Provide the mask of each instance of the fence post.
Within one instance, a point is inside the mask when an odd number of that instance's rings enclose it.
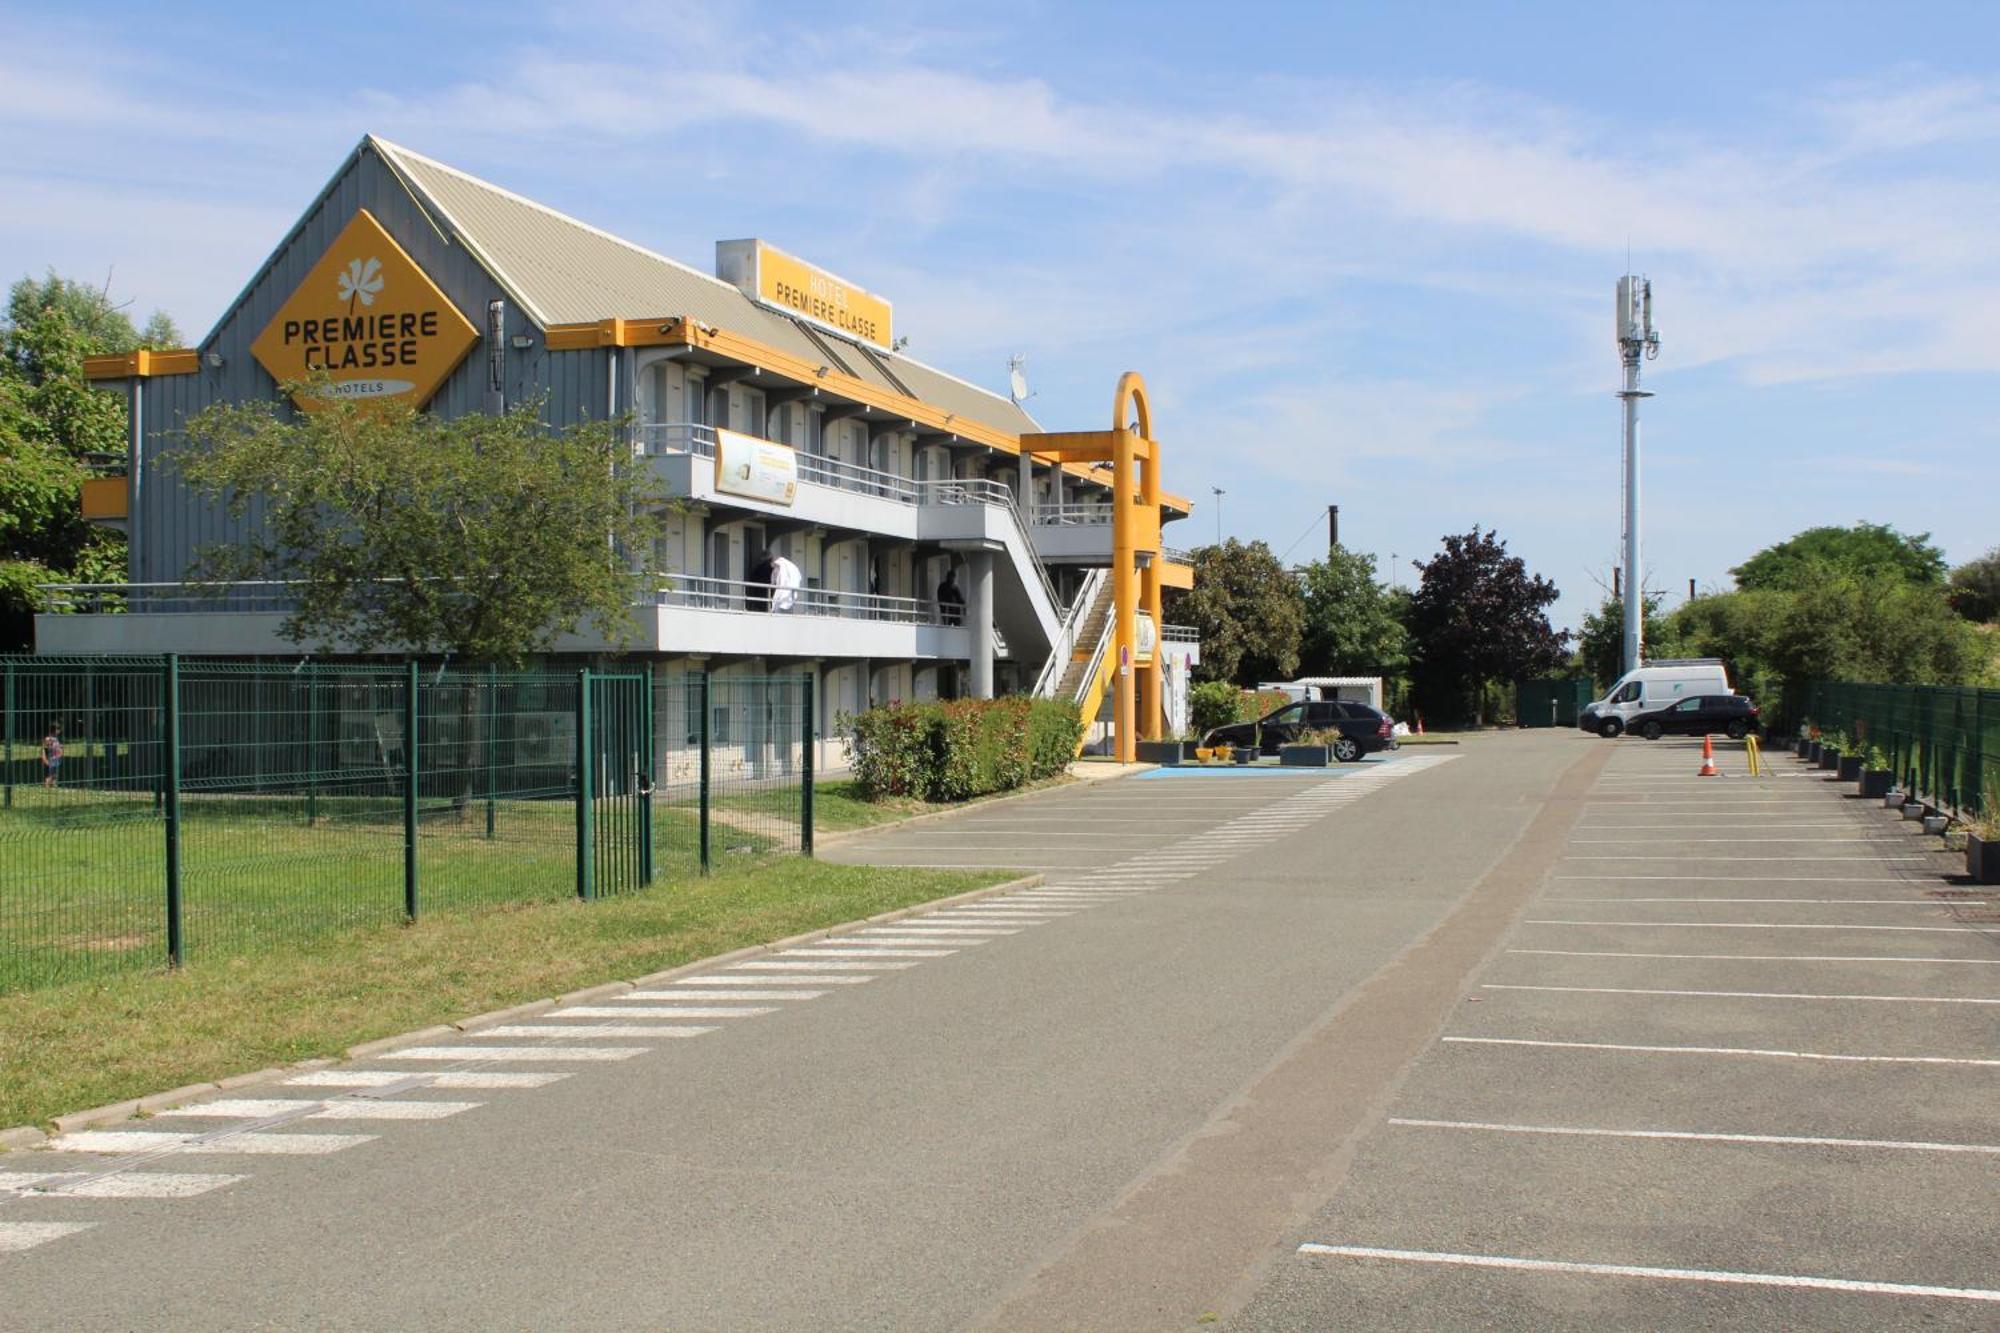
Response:
[[[593,798],[591,772],[594,756],[591,741],[591,672],[586,668],[579,672],[576,711],[577,746],[577,793],[576,816],[577,848],[577,891],[579,898],[588,901],[594,898],[592,806]]]
[[[170,966],[178,967],[184,963],[183,921],[181,888],[180,809],[179,663],[177,654],[165,654],[162,676],[162,784],[164,801],[165,877],[167,940]]]
[[[404,860],[405,919],[415,921],[419,910],[418,886],[417,826],[420,764],[419,725],[419,666],[413,659],[407,665],[404,723],[404,756],[405,762],[403,816],[405,837]]]
[[[802,697],[802,743],[801,838],[801,852],[806,857],[813,857],[814,811],[814,698],[817,669],[800,677]]]
[[[637,795],[639,803],[640,879],[642,884],[651,884],[655,874],[653,796],[656,787],[657,745],[654,702],[655,674],[653,663],[648,660],[645,673],[641,711],[642,748],[640,772],[637,779]]]
[[[700,869],[705,876],[711,869],[711,786],[712,678],[709,672],[703,671],[700,678],[699,770],[698,835]]]
[[[4,667],[4,692],[0,694],[0,731],[4,731],[4,742],[0,742],[0,755],[4,755],[4,762],[0,762],[0,774],[4,774],[4,806],[10,809],[14,803],[14,777],[15,757],[13,752],[16,703],[16,666],[10,659]]]
[[[314,666],[308,663],[303,669],[307,699],[306,757],[305,767],[307,779],[306,822],[309,827],[316,825],[317,807],[317,764],[319,756],[319,734],[320,726],[319,693]]]
[[[497,698],[498,684],[496,664],[489,664],[487,684],[487,700],[484,757],[484,776],[486,793],[485,810],[485,836],[490,842],[496,835],[497,736],[499,712]]]

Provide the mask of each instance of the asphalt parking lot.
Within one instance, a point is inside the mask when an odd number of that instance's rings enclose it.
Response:
[[[1158,769],[1115,781],[1068,785],[1020,797],[992,802],[943,819],[914,822],[829,843],[820,852],[822,859],[861,864],[961,867],[1006,866],[1042,871],[1085,870],[1108,867],[1146,854],[1148,866],[1159,867],[1162,842],[1209,838],[1228,825],[1244,845],[1256,841],[1258,830],[1235,823],[1333,779],[1352,780],[1353,794],[1410,759],[1424,759],[1427,752],[1414,747],[1327,769],[1209,767]],[[1326,789],[1330,797],[1350,790],[1336,784]]]
[[[1237,1328],[1996,1328],[2000,1323],[1994,1223],[2000,1212],[2000,919],[1991,898],[1957,881],[1963,863],[1906,824],[1786,755],[1772,756],[1770,777],[1749,779],[1740,747],[1726,747],[1723,778],[1697,778],[1701,743],[1625,740],[1593,785],[1541,892],[1466,987],[1456,1013],[1412,1069],[1331,1202],[1298,1233],[1266,1283],[1232,1323]]]

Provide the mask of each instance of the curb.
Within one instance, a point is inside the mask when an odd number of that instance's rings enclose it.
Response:
[[[888,923],[965,902],[1039,886],[1046,882],[1044,874],[1035,873],[996,884],[692,961],[688,963],[626,981],[609,982],[443,1024],[357,1044],[346,1049],[341,1059],[313,1058],[57,1116],[51,1122],[57,1135],[131,1119],[142,1114],[178,1106],[215,1092],[275,1081],[294,1073],[322,1069],[411,1046],[452,1037],[514,1019],[539,1015],[559,1006],[615,996],[813,942],[870,925]],[[39,1147],[51,1136],[35,1125],[0,1130],[0,1153]],[[952,811],[913,817],[926,820],[957,812]]]

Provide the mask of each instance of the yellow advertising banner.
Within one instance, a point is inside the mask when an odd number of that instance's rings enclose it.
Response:
[[[716,429],[715,484],[716,491],[787,507],[794,503],[797,486],[796,453],[791,447],[724,429]]]
[[[416,406],[425,403],[479,341],[477,330],[365,208],[357,212],[252,344],[252,355],[280,383],[325,374],[330,379],[325,398],[402,400]]]
[[[755,244],[756,296],[770,304],[780,306],[856,339],[887,349],[892,346],[892,303],[758,240]]]

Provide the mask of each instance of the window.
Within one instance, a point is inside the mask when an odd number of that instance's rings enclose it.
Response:
[[[1305,705],[1301,703],[1294,703],[1265,718],[1264,722],[1273,724],[1288,723],[1297,723],[1303,720],[1305,713]]]
[[[1632,681],[1625,685],[1613,698],[1612,702],[1619,703],[1636,702],[1640,697],[1642,686],[1640,681]]]
[[[1329,725],[1339,720],[1343,712],[1341,704],[1330,702],[1317,702],[1309,705],[1306,711],[1308,723],[1315,726]]]
[[[1674,711],[1681,713],[1692,713],[1699,710],[1705,704],[1706,700],[1700,697],[1695,697],[1687,699],[1676,705]]]

